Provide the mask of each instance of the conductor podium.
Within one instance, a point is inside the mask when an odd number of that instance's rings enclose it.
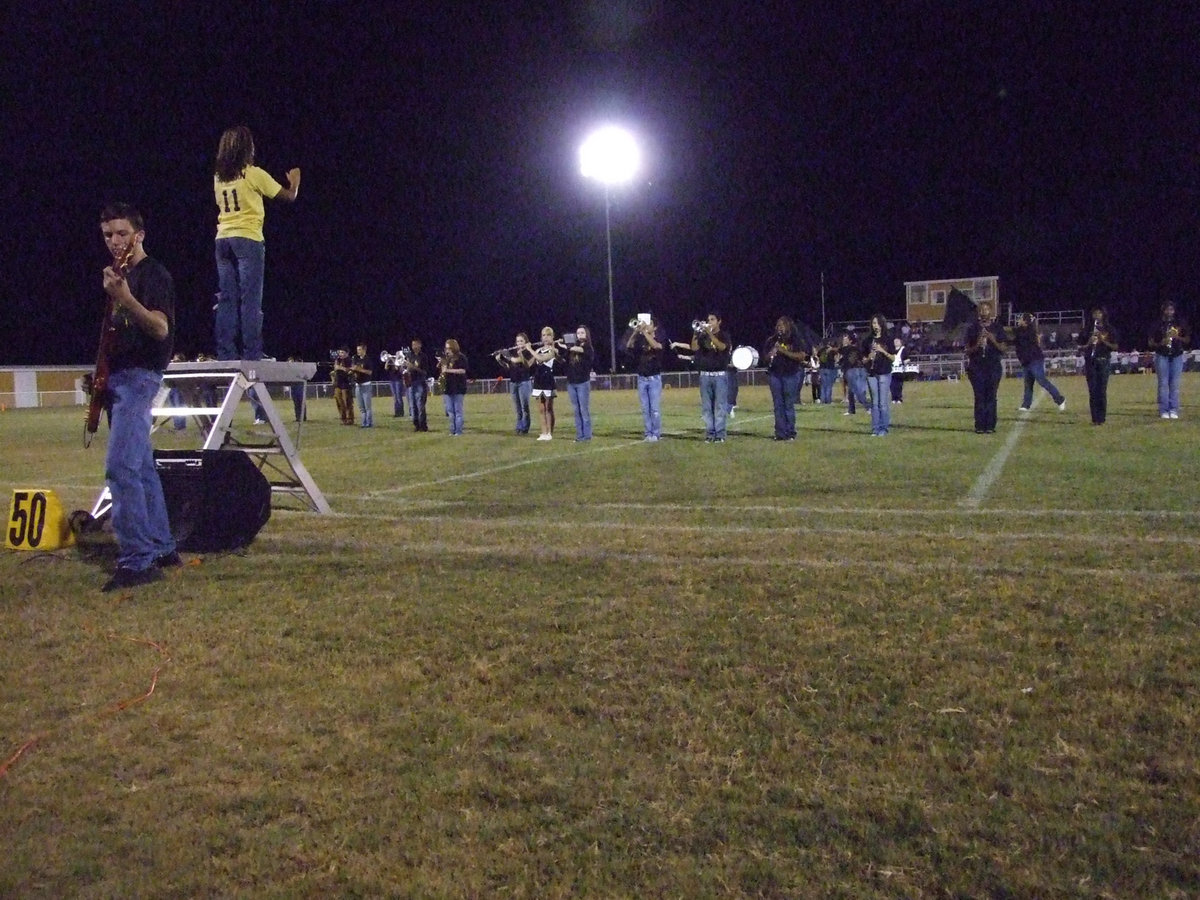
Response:
[[[244,455],[261,475],[256,481],[269,485],[268,501],[280,496],[294,498],[310,510],[327,515],[332,509],[298,456],[299,422],[293,440],[271,396],[271,388],[303,388],[316,371],[316,363],[235,360],[171,363],[163,377],[163,385],[153,407],[152,433],[174,418],[185,418],[195,423],[204,439],[199,451],[156,452],[156,464],[168,496],[177,486],[169,482],[186,479],[188,502],[175,504],[171,514],[189,517],[187,522],[172,521],[172,531],[214,531],[224,515],[228,520],[227,531],[242,533],[252,520],[258,520],[244,546],[266,520],[259,502],[252,502],[243,517],[238,511],[245,494],[258,496],[244,465],[223,465],[218,454],[233,453]],[[256,415],[266,421],[248,437],[234,429],[235,414],[244,398],[256,405]],[[106,486],[91,513],[98,520],[109,512],[112,497]],[[222,485],[223,473],[239,472],[238,485]],[[180,405],[165,405],[174,388],[185,401]],[[179,460],[191,457],[195,460],[190,466]]]

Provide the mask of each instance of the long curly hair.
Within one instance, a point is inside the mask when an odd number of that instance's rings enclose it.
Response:
[[[217,153],[215,168],[215,176],[219,182],[231,182],[240,177],[247,167],[254,162],[255,147],[253,137],[249,128],[245,126],[237,126],[227,129],[221,136]]]

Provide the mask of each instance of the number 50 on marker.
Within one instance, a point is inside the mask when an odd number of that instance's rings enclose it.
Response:
[[[14,490],[6,530],[6,548],[20,550],[54,550],[74,543],[74,536],[71,532],[61,505],[53,491],[32,489]]]

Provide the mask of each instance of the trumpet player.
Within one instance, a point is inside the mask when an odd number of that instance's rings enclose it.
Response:
[[[767,362],[768,383],[772,397],[774,416],[774,441],[790,441],[796,438],[796,407],[803,367],[809,355],[801,348],[802,341],[790,316],[780,316],[772,333],[764,344],[763,357]]]
[[[965,340],[966,371],[974,392],[974,412],[975,434],[993,434],[997,425],[997,395],[1002,376],[1002,359],[1005,348],[1002,330],[995,321],[991,302],[984,301],[978,304],[977,317],[968,327]]]
[[[726,438],[728,385],[727,369],[731,358],[730,340],[728,332],[724,330],[719,312],[710,312],[704,320],[699,320],[694,324],[691,345],[683,345],[677,342],[671,346],[687,346],[694,355],[696,365],[700,372],[700,395],[701,413],[705,428],[705,441],[709,443],[724,442]]]
[[[1155,352],[1155,370],[1157,382],[1157,399],[1159,415],[1164,419],[1179,419],[1179,390],[1184,361],[1184,355],[1190,341],[1190,334],[1186,323],[1177,317],[1175,304],[1170,300],[1162,304],[1160,317],[1151,330],[1149,337],[1149,345]]]
[[[644,442],[658,442],[661,438],[662,358],[669,342],[664,330],[659,326],[652,313],[640,315],[630,323],[631,331],[625,343],[625,349],[634,359],[639,400],[643,416]]]
[[[559,349],[555,341],[555,331],[548,326],[540,330],[541,343],[532,349],[532,386],[531,395],[538,400],[542,425],[542,429],[537,441],[551,441],[555,424],[554,399],[556,395],[555,386],[555,367],[559,357]]]
[[[867,380],[870,397],[870,407],[872,436],[883,436],[889,433],[891,410],[891,383],[893,362],[895,357],[888,332],[890,326],[883,314],[877,313],[870,320],[869,333],[864,342],[863,353],[866,365]]]
[[[1107,309],[1101,305],[1092,309],[1088,323],[1078,339],[1084,360],[1084,371],[1089,393],[1091,420],[1094,425],[1103,425],[1106,419],[1107,403],[1107,388],[1110,371],[1110,355],[1118,346],[1117,334],[1109,321]]]
[[[383,353],[381,357],[388,380],[393,398],[393,417],[400,418],[405,415],[404,407],[407,390],[404,375],[403,356],[407,354],[403,351],[393,354]]]
[[[365,342],[359,342],[356,347],[356,353],[350,360],[350,369],[354,376],[354,397],[361,416],[360,428],[373,428],[372,398],[373,390],[372,380],[373,376],[373,368],[370,359],[367,354],[367,347]]]
[[[530,399],[532,390],[531,371],[533,357],[528,336],[523,332],[516,335],[514,346],[496,351],[493,355],[497,363],[507,373],[509,380],[509,391],[513,404],[516,418],[515,431],[519,436],[528,434],[531,426]]]
[[[432,370],[432,363],[427,352],[423,348],[423,341],[419,338],[413,338],[410,343],[409,353],[403,362],[404,378],[407,385],[409,408],[412,419],[414,430],[418,432],[428,432],[427,415],[427,400],[429,392],[429,374]]]

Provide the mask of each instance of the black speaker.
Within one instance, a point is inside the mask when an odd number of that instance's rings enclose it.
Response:
[[[179,550],[186,552],[213,552],[236,549],[247,546],[270,517],[271,485],[247,454],[232,450],[171,451],[154,451],[155,463],[163,489],[172,533]]]

